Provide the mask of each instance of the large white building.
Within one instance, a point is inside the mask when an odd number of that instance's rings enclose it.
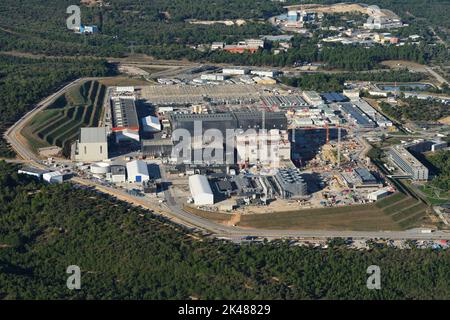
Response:
[[[103,160],[108,159],[108,150],[107,135],[107,131],[105,127],[96,127],[92,128],[81,128],[80,138],[74,145],[74,151],[73,156],[74,160],[78,161],[87,162],[94,162]]]
[[[128,182],[133,183],[142,183],[149,180],[150,178],[147,164],[145,161],[139,160],[133,160],[135,161],[128,162],[126,165],[128,180]]]
[[[194,201],[195,205],[210,205],[214,204],[214,195],[211,188],[208,180],[206,176],[202,175],[194,175],[189,177],[189,186],[192,197]]]

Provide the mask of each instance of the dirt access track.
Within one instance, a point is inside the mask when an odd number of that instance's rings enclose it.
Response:
[[[307,4],[286,6],[284,8],[291,10],[305,10],[310,12],[321,13],[326,13],[330,14],[337,13],[341,13],[358,12],[362,14],[369,14],[369,6],[362,4],[339,3],[331,5],[311,4]],[[383,16],[390,19],[398,19],[398,16],[390,10],[382,9],[380,10],[379,15]]]

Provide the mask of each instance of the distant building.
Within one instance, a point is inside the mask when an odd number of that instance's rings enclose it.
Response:
[[[306,102],[307,102],[311,105],[315,106],[323,104],[324,102],[322,98],[317,92],[313,91],[304,91],[303,94],[303,96]]]
[[[247,68],[223,68],[222,73],[228,75],[245,75],[250,73],[250,70]]]
[[[98,27],[96,25],[92,25],[88,26],[80,25],[81,26],[77,29],[75,31],[82,34],[91,34],[98,33]]]
[[[254,53],[265,46],[265,41],[262,39],[247,39],[247,40],[239,42],[238,44],[234,45],[225,45],[222,50],[232,53],[246,53],[244,52]]]
[[[428,180],[429,176],[429,171],[427,167],[426,167],[408,151],[403,145],[398,145],[391,148],[388,153],[391,158],[395,164],[399,167],[406,173],[410,175],[413,180]]]
[[[214,205],[214,195],[208,180],[206,176],[202,175],[194,175],[189,177],[189,186],[192,197],[195,205]]]
[[[264,70],[252,70],[250,73],[254,75],[257,75],[261,77],[266,77],[273,78],[277,76],[279,72],[277,71],[272,70],[268,71]]]
[[[75,161],[88,162],[102,161],[103,160],[108,159],[108,152],[107,131],[105,127],[95,127],[91,128],[81,128],[80,139],[73,144],[72,148],[72,157]]]
[[[213,42],[211,46],[211,50],[213,51],[216,50],[221,50],[223,49],[225,45],[224,42]]]
[[[201,80],[216,81],[224,81],[229,78],[227,75],[223,74],[205,74],[201,75]]]

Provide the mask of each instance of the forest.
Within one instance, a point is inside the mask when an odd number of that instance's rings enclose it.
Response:
[[[396,71],[368,72],[366,73],[352,73],[352,72],[333,74],[320,73],[314,74],[305,74],[300,77],[283,77],[280,81],[284,84],[295,87],[299,87],[303,90],[312,90],[321,92],[330,91],[341,91],[345,88],[344,83],[348,81],[371,81],[378,82],[376,81],[391,82],[413,82],[423,80],[426,76],[421,73],[412,73],[405,70],[398,70]]]
[[[401,250],[377,246],[365,251],[351,250],[341,246],[342,241],[331,241],[328,249],[291,246],[284,240],[261,244],[248,244],[238,245],[194,235],[174,224],[143,209],[136,208],[91,190],[76,188],[69,185],[46,185],[16,174],[16,167],[0,161],[0,299],[269,299],[450,299],[450,293],[450,252],[418,249]],[[81,290],[68,291],[66,269],[70,264],[81,267]],[[381,267],[381,290],[367,290],[367,267],[375,264]]]
[[[437,188],[443,190],[447,190],[448,193],[450,189],[450,151],[446,150],[442,150],[427,156],[427,160],[432,164],[437,171],[437,175],[431,182],[432,185]]]
[[[449,105],[433,99],[422,100],[424,99],[418,99],[414,97],[406,98],[401,93],[399,105],[393,105],[383,102],[381,105],[382,111],[391,117],[401,122],[406,120],[417,121],[436,121],[445,117],[450,116],[450,110]]]
[[[109,64],[102,60],[82,59],[84,58],[72,59],[61,59],[43,58],[35,59],[14,57],[0,54],[0,133],[2,138],[0,140],[0,157],[10,157],[15,155],[3,139],[3,132],[30,110],[43,98],[51,94],[62,84],[80,77],[87,77],[91,76],[96,77],[110,75],[114,73],[114,69]]]
[[[44,7],[40,0],[3,0],[0,4],[0,51],[20,51],[53,55],[87,55],[107,57],[118,57],[133,53],[144,53],[160,59],[179,59],[184,58],[194,61],[256,65],[287,66],[299,61],[322,62],[327,67],[348,70],[368,70],[380,67],[379,62],[388,59],[403,59],[423,63],[428,63],[433,60],[439,63],[448,61],[448,52],[443,44],[431,45],[426,41],[421,46],[407,45],[403,47],[390,46],[386,47],[378,46],[368,49],[357,46],[326,45],[321,51],[317,46],[318,36],[316,32],[311,40],[298,37],[292,49],[285,53],[274,55],[269,44],[267,48],[253,55],[248,54],[238,55],[221,52],[200,51],[193,48],[198,45],[219,41],[230,43],[249,38],[270,34],[279,34],[278,30],[263,19],[284,12],[283,3],[267,0],[223,0],[173,1],[161,0],[145,1],[114,0],[101,7],[83,8],[82,19],[84,24],[94,23],[100,27],[100,34],[85,36],[75,34],[65,28],[66,10],[71,1],[65,0],[49,0]],[[426,12],[422,12],[423,5],[421,0],[406,1],[384,1],[378,4],[383,7],[390,8],[404,16],[405,21],[411,24],[403,35],[417,32],[430,41],[433,33],[441,30],[438,20],[444,24],[449,18],[441,12],[448,12],[448,3],[441,0],[428,1]],[[246,19],[246,24],[239,26],[226,26],[222,24],[206,25],[189,24],[190,19],[221,19]],[[405,11],[413,12],[418,16],[404,15]],[[329,3],[338,1],[313,1],[320,3]]]

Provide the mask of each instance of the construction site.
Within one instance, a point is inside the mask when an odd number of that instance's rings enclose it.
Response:
[[[396,230],[423,224],[426,218],[426,207],[407,196],[398,197],[398,190],[380,169],[367,155],[372,146],[367,141],[396,130],[392,123],[375,108],[354,92],[321,92],[287,89],[282,85],[246,83],[251,74],[274,75],[274,82],[279,72],[235,67],[220,71],[207,69],[193,75],[157,79],[158,85],[136,86],[98,86],[99,94],[94,94],[97,84],[89,82],[80,87],[80,95],[90,97],[87,103],[103,107],[103,111],[92,111],[89,124],[84,127],[78,127],[72,152],[72,161],[59,165],[57,160],[48,160],[57,166],[58,171],[53,172],[52,181],[64,181],[65,177],[71,175],[118,190],[123,190],[130,196],[160,207],[170,200],[171,210],[181,210],[230,225],[265,227],[277,227],[288,228],[304,224],[308,222],[308,228],[332,228],[343,229],[347,226],[361,230],[373,230],[384,227]],[[389,213],[394,206],[401,215],[393,217]],[[66,108],[59,97],[54,104]],[[187,148],[180,148],[181,142],[186,142]],[[53,112],[53,106],[42,113]],[[387,205],[379,206],[380,201],[385,201]],[[394,197],[395,201],[386,201]]]

